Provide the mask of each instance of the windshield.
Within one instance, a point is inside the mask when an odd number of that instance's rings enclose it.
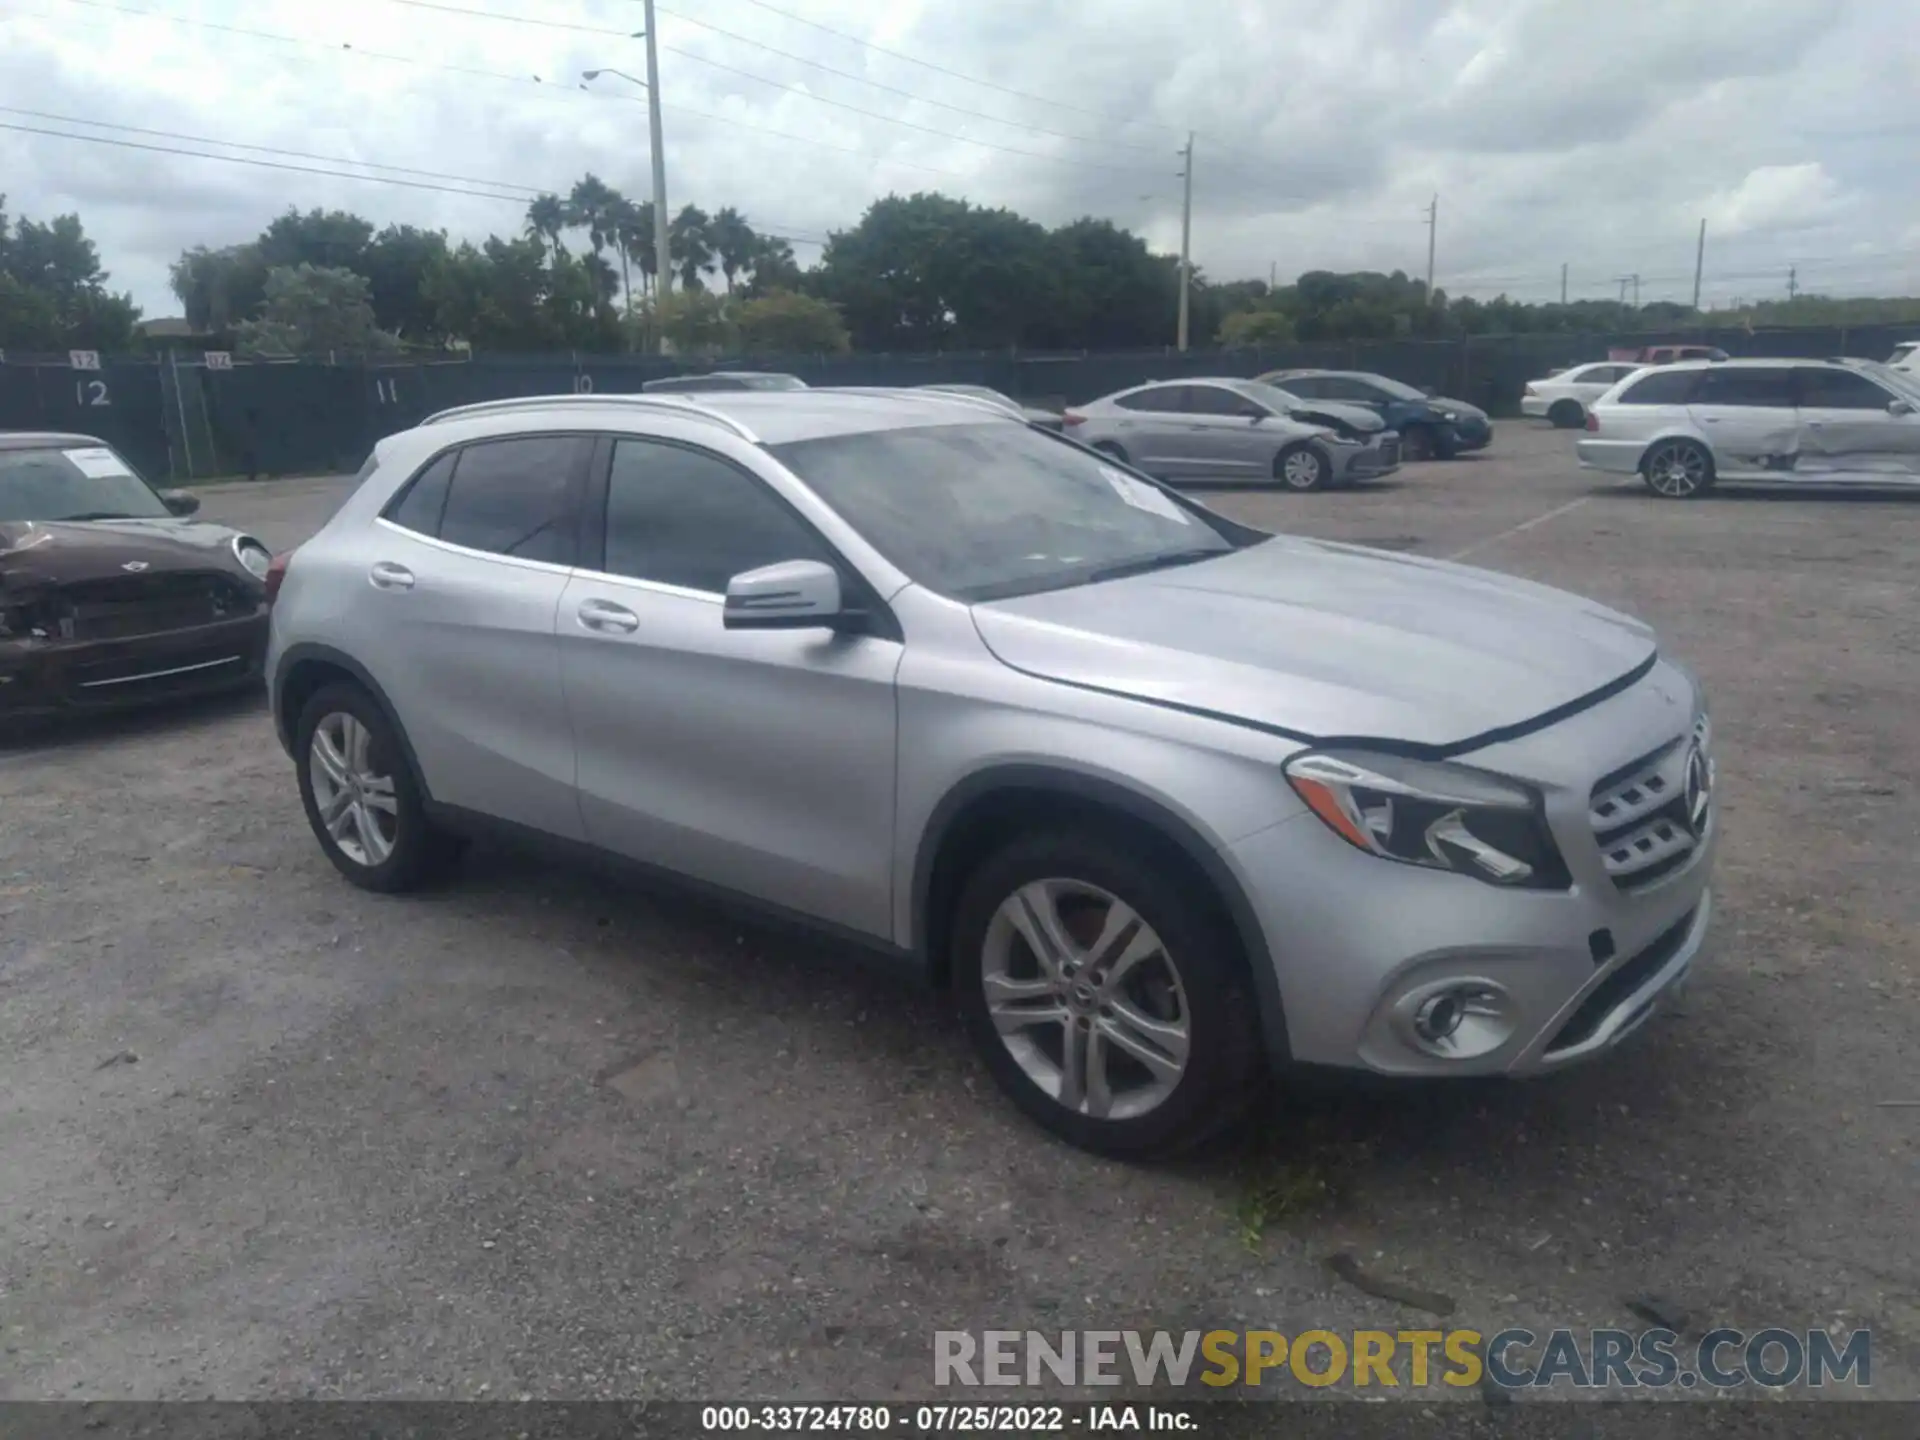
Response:
[[[1395,398],[1403,400],[1421,401],[1427,398],[1423,392],[1414,387],[1385,376],[1368,374],[1363,378],[1376,388],[1383,390]]]
[[[796,377],[784,374],[745,374],[734,377],[748,389],[771,391],[793,391],[807,388],[805,384]]]
[[[112,450],[103,446],[0,451],[0,521],[52,521],[127,518],[168,518],[169,512],[154,491]]]
[[[1020,408],[1011,398],[988,387],[969,384],[943,384],[927,387],[934,391],[959,395],[990,401],[1010,409]]]
[[[1020,425],[992,422],[869,432],[767,447],[906,575],[937,592],[970,603],[1086,583],[1115,571],[1137,571],[1226,553],[1235,548],[1204,516],[1186,510],[1164,491],[1066,442]]]

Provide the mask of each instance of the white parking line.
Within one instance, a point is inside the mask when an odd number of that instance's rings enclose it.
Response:
[[[1588,503],[1590,496],[1577,499],[1474,543],[1442,558],[1450,560],[1457,560],[1572,511]]]

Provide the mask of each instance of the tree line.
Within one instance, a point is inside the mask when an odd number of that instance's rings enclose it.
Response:
[[[1178,306],[1179,262],[1113,222],[1088,216],[1051,228],[1016,213],[930,192],[876,200],[852,227],[831,233],[817,264],[802,268],[788,240],[756,230],[736,209],[683,206],[668,222],[672,284],[663,296],[653,210],[588,173],[565,194],[541,194],[528,204],[518,232],[456,242],[442,231],[374,223],[349,211],[288,209],[244,244],[185,250],[169,269],[189,328],[210,347],[257,356],[463,348],[504,352],[656,350],[664,340],[681,354],[966,350],[1114,350],[1168,346]],[[1284,287],[1250,279],[1219,282],[1196,270],[1191,279],[1190,332],[1197,346],[1532,333],[1591,333],[1717,325],[1920,323],[1920,299],[1838,300],[1813,295],[1705,318],[1684,305],[1583,301],[1562,305],[1449,296],[1404,273],[1310,271]],[[137,349],[140,310],[126,294],[115,294],[77,215],[9,221],[0,195],[0,350]]]

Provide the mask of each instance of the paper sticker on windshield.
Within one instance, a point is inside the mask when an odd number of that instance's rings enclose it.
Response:
[[[119,476],[131,476],[133,472],[117,455],[102,446],[67,450],[64,455],[89,478],[103,478]]]
[[[1166,495],[1155,487],[1106,466],[1100,466],[1100,473],[1124,502],[1136,508],[1184,524],[1189,523],[1189,517]]]

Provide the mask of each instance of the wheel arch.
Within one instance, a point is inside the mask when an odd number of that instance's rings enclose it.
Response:
[[[960,780],[935,806],[917,847],[911,882],[911,944],[931,983],[942,988],[949,982],[952,958],[947,952],[947,926],[970,869],[1007,838],[1038,823],[1058,823],[1066,819],[1127,828],[1144,843],[1162,847],[1166,856],[1202,888],[1235,937],[1251,978],[1268,1057],[1280,1064],[1291,1054],[1279,983],[1262,927],[1249,898],[1216,847],[1190,823],[1158,799],[1106,778],[1046,765],[1019,763],[991,767]]]
[[[409,737],[383,687],[360,662],[333,647],[313,642],[303,642],[289,647],[276,664],[271,683],[271,699],[275,728],[283,748],[291,755],[295,752],[293,729],[306,702],[326,684],[344,681],[356,685],[370,696],[398,738],[413,777],[423,798],[432,803],[426,782]]]

